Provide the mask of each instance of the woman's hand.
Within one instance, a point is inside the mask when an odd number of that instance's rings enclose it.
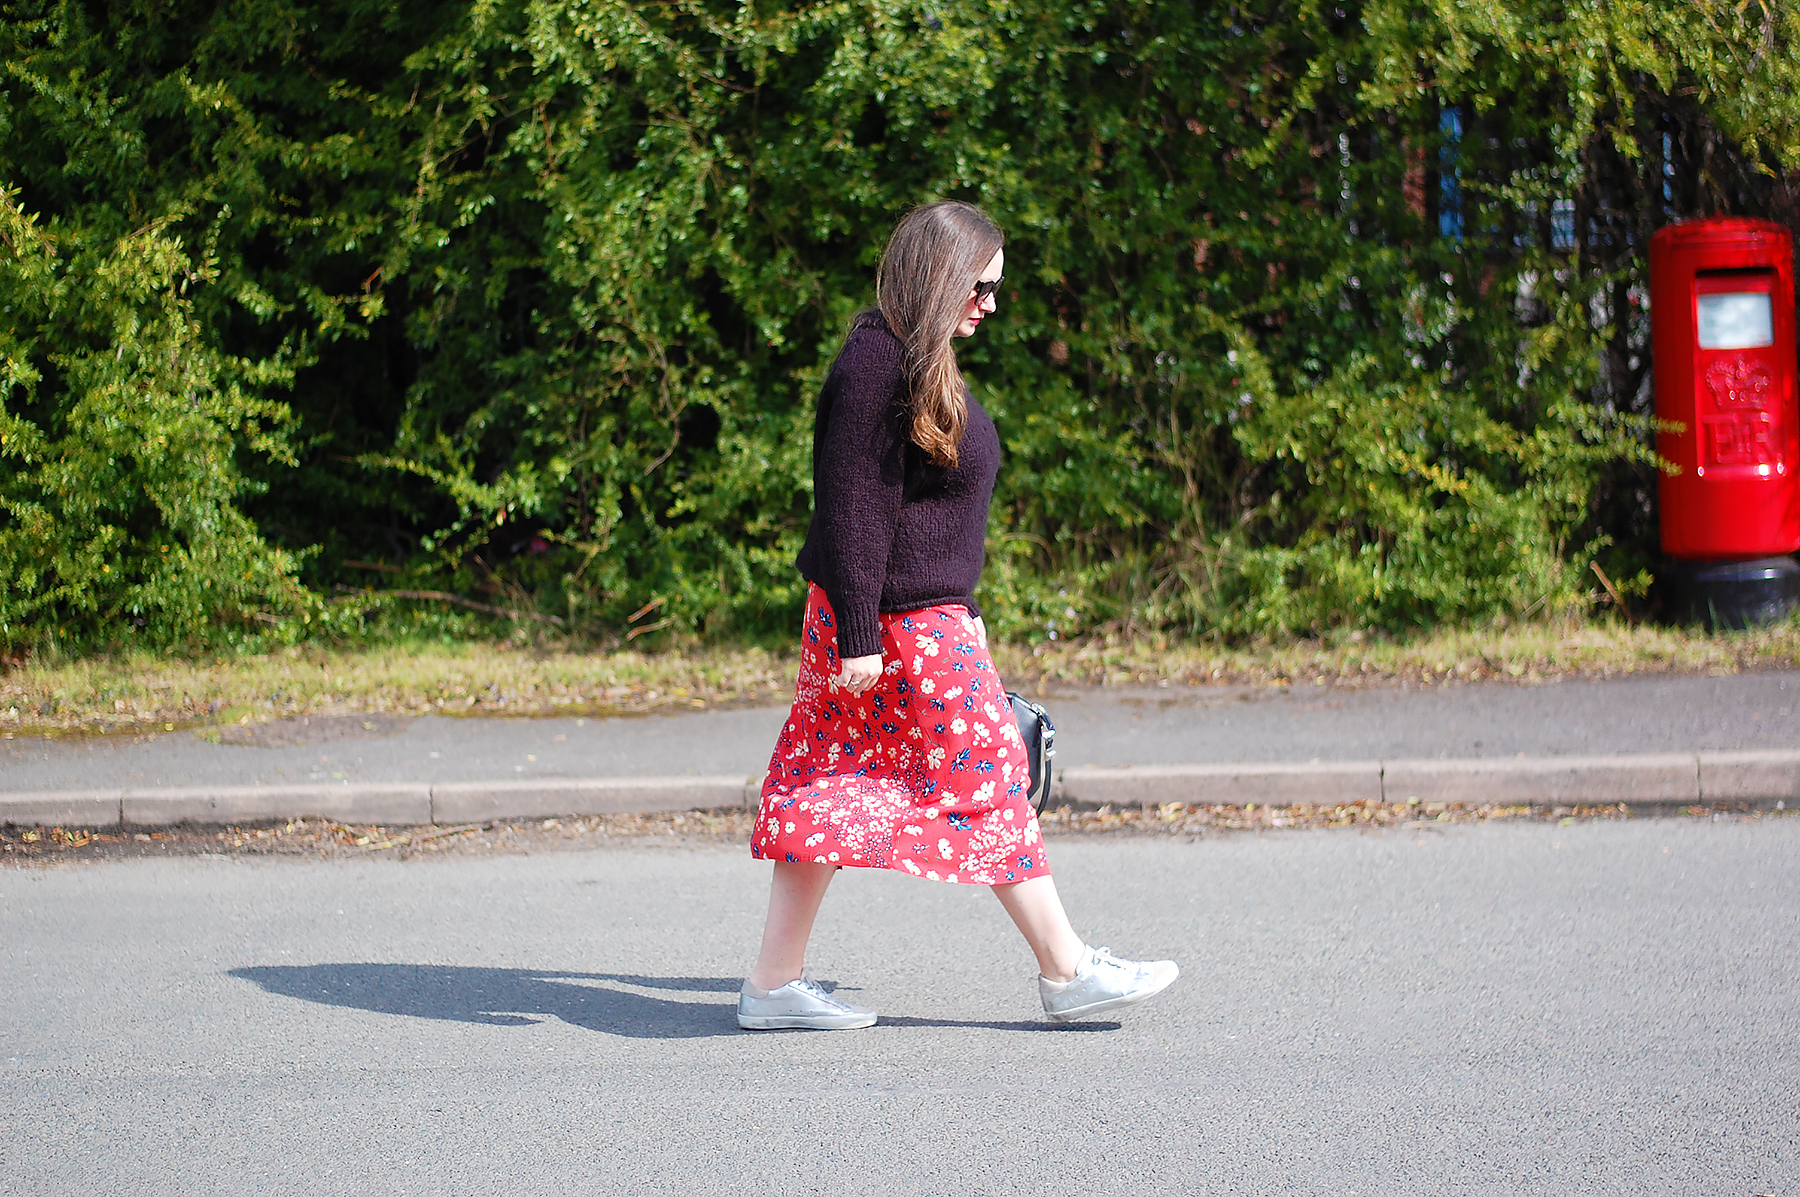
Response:
[[[880,653],[862,657],[843,659],[841,672],[836,680],[839,686],[848,690],[853,695],[859,695],[874,684],[881,675],[884,661]]]

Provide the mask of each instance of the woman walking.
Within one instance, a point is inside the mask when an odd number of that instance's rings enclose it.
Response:
[[[955,359],[952,338],[970,336],[996,305],[1004,261],[1002,234],[978,208],[945,201],[916,209],[901,221],[884,250],[877,277],[878,307],[857,317],[820,393],[814,436],[814,514],[797,565],[809,583],[796,699],[771,759],[752,842],[753,856],[775,862],[770,904],[759,958],[741,990],[738,1019],[744,1029],[847,1029],[874,1025],[877,1013],[839,1001],[803,975],[806,944],[828,884],[839,867],[892,868],[933,881],[990,886],[1036,955],[1045,1014],[1061,1022],[1115,1009],[1160,993],[1179,975],[1174,961],[1130,962],[1087,946],[1072,929],[1052,880],[1029,791],[1029,766],[1022,738],[992,661],[973,591],[982,566],[989,505],[1001,454],[993,421],[967,391]]]

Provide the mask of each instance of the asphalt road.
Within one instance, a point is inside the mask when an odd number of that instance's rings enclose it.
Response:
[[[1720,677],[1660,676],[1531,684],[1483,683],[1422,687],[1323,687],[1059,688],[1044,696],[1059,729],[1059,766],[1102,766],[1621,754],[1800,747],[1800,672],[1768,671]],[[762,774],[786,707],[608,719],[326,717],[227,731],[246,742],[212,743],[191,731],[141,736],[0,740],[0,791],[352,782],[447,782],[510,779]]]
[[[576,853],[402,862],[185,859],[0,870],[0,1193],[765,1194],[1784,1194],[1800,1191],[1800,819],[1481,825],[1426,831],[1241,834],[1197,842],[1060,840],[1051,856],[1078,927],[1126,954],[1174,954],[1185,969],[1174,989],[1118,1022],[1057,1030],[1039,1020],[1029,957],[989,894],[886,874],[845,872],[827,899],[813,969],[884,1012],[877,1029],[839,1034],[740,1034],[730,1006],[758,930],[767,874],[739,849],[627,847]]]

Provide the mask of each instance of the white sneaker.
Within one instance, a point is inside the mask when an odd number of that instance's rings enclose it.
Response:
[[[1073,980],[1057,983],[1039,975],[1040,995],[1046,1015],[1054,1021],[1068,1021],[1116,1009],[1148,999],[1168,987],[1179,975],[1178,965],[1173,961],[1134,962],[1114,957],[1106,947],[1088,950]]]
[[[753,996],[749,982],[745,981],[741,990],[737,1017],[740,1029],[853,1029],[870,1027],[877,1022],[877,1012],[854,1006],[833,997],[809,978],[802,977],[774,990],[766,991],[766,996]]]

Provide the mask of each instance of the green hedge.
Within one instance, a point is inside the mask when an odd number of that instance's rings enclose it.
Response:
[[[1652,228],[1688,215],[1726,210],[1800,222],[1800,20],[1792,8],[1678,0],[1566,5],[1507,0],[1451,6],[993,0],[760,4],[570,0],[387,3],[250,0],[169,7],[9,3],[0,22],[0,182],[8,188],[0,246],[6,373],[0,429],[0,641],[185,641],[350,628],[384,588],[445,590],[604,638],[651,626],[726,637],[786,630],[799,609],[792,558],[808,517],[811,400],[899,213],[931,196],[980,201],[1009,232],[1007,291],[963,361],[1007,442],[984,595],[1003,631],[1058,636],[1106,625],[1236,634],[1511,617],[1585,601],[1593,559],[1643,589],[1655,567],[1643,249]]]

